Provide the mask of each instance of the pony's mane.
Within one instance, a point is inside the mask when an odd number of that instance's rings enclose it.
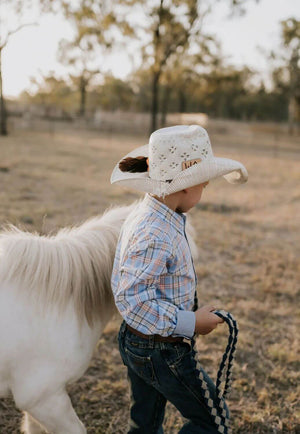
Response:
[[[113,309],[113,298],[110,286],[111,275],[117,240],[122,224],[129,213],[137,204],[109,209],[101,216],[92,218],[78,226],[60,229],[56,235],[46,236],[24,231],[14,226],[10,225],[0,233],[0,284],[8,283],[33,295],[35,299],[43,305],[56,305],[62,312],[71,300],[73,301],[78,317],[81,322],[86,319],[90,326],[100,317],[102,312]]]

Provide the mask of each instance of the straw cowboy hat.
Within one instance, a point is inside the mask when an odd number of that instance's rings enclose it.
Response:
[[[161,129],[152,133],[148,144],[137,148],[129,153],[118,162],[111,175],[111,182],[140,191],[151,193],[161,197],[216,178],[222,176],[230,183],[235,184],[247,182],[248,174],[243,164],[235,160],[214,156],[208,134],[205,129],[197,125],[180,125]],[[146,167],[143,172],[122,171],[118,165],[128,157],[145,157]]]

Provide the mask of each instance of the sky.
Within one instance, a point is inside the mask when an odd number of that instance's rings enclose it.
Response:
[[[280,21],[290,17],[300,18],[300,0],[262,0],[257,4],[254,0],[247,2],[247,15],[240,17],[228,18],[227,1],[220,1],[218,6],[209,17],[205,29],[216,36],[220,40],[223,53],[226,57],[228,62],[239,67],[246,65],[260,72],[266,81],[270,67],[263,53],[278,49],[280,42]],[[66,75],[66,68],[58,62],[57,57],[58,44],[61,39],[67,39],[72,37],[72,26],[59,16],[45,14],[38,19],[37,25],[24,28],[10,38],[8,45],[3,50],[2,56],[4,93],[6,97],[15,97],[24,90],[30,90],[32,76],[40,81],[42,76],[50,71],[55,71],[56,75],[61,76]],[[123,49],[116,55],[105,60],[99,59],[99,67],[106,72],[111,71],[115,76],[123,79],[132,71],[133,63]],[[13,29],[18,26],[14,16],[5,15],[7,28]],[[23,22],[29,23],[34,21],[33,15],[29,10]],[[3,26],[0,20],[0,33],[3,39]],[[3,17],[3,11],[0,4],[0,17]]]

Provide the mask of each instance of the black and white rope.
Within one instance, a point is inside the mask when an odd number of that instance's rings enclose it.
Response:
[[[223,310],[218,310],[213,312],[225,321],[229,328],[229,334],[228,343],[225,351],[217,374],[216,389],[216,401],[212,397],[208,386],[205,380],[196,348],[196,344],[194,339],[192,339],[192,351],[196,364],[196,368],[201,383],[201,387],[205,401],[210,410],[210,412],[213,417],[219,433],[227,434],[231,433],[230,429],[228,416],[225,407],[225,397],[229,395],[232,378],[232,373],[233,359],[236,348],[238,331],[237,323],[233,316],[230,313]],[[224,385],[224,389],[221,388],[223,379]],[[197,303],[195,303],[195,307],[197,307]]]

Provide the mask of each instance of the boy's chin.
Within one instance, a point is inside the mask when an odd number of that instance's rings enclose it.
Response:
[[[186,208],[188,209],[179,206],[179,207],[176,208],[176,212],[179,213],[184,213],[188,212],[190,208]]]

